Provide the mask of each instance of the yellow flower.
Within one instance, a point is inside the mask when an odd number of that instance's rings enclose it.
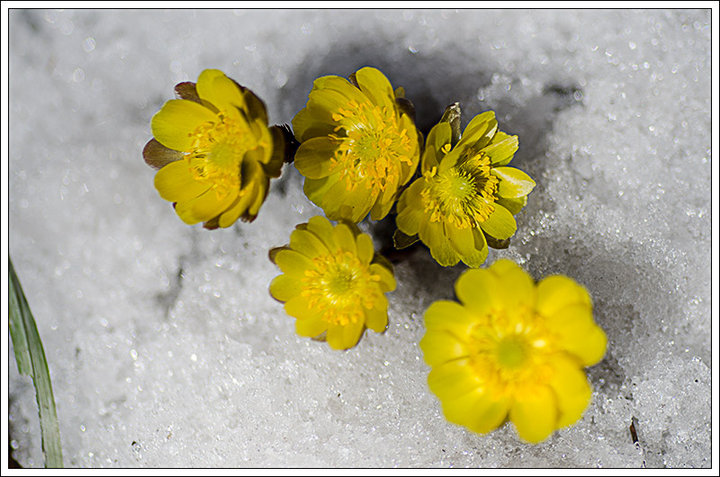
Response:
[[[479,267],[487,257],[489,244],[497,248],[504,247],[517,228],[513,215],[520,211],[535,183],[527,174],[513,167],[507,167],[518,147],[518,138],[499,131],[494,112],[488,111],[475,117],[466,128],[460,140],[453,146],[452,128],[449,122],[442,121],[434,127],[428,135],[422,161],[422,176],[413,182],[402,194],[398,203],[396,223],[399,230],[408,236],[416,236],[429,247],[432,255],[438,263],[444,266],[453,266],[461,260],[471,267]]]
[[[187,225],[203,222],[206,228],[229,227],[240,218],[247,221],[254,220],[267,194],[270,177],[278,177],[285,155],[285,144],[281,128],[274,126],[269,129],[265,105],[251,91],[241,86],[218,70],[208,69],[200,74],[197,84],[189,82],[177,84],[175,91],[181,99],[169,100],[153,118],[151,125],[154,138],[146,144],[143,154],[147,164],[159,169],[155,177],[155,186],[161,197],[174,203],[176,213]]]
[[[353,74],[349,80],[336,76],[327,76],[316,79],[306,107],[297,114],[292,121],[295,136],[301,144],[295,156],[295,166],[305,177],[304,189],[307,196],[324,210],[330,220],[346,220],[357,223],[370,212],[372,220],[379,220],[386,216],[396,199],[399,188],[408,182],[419,164],[420,145],[409,102],[403,98],[402,87],[394,92],[387,78],[375,68],[365,67]]]
[[[487,269],[467,270],[456,282],[455,289],[460,302],[439,301],[432,304],[425,313],[426,333],[420,343],[426,363],[432,368],[428,377],[429,388],[440,398],[447,419],[481,434],[499,427],[509,416],[521,438],[534,443],[542,441],[557,429],[573,424],[580,418],[591,397],[591,388],[582,368],[600,362],[606,350],[606,335],[593,321],[591,300],[586,290],[567,276],[550,276],[535,284],[531,277],[515,263],[508,260],[499,260]]]
[[[296,331],[300,336],[321,338],[324,334],[330,346],[335,349],[348,349],[357,344],[365,328],[382,333],[387,325],[387,313],[388,301],[384,293],[394,290],[396,286],[391,264],[380,255],[375,253],[371,237],[363,233],[352,223],[333,225],[323,217],[317,216],[310,219],[307,224],[298,225],[291,235],[289,246],[271,250],[271,257],[284,274],[277,277],[271,282],[270,293],[277,300],[284,303],[285,312],[296,318]]]

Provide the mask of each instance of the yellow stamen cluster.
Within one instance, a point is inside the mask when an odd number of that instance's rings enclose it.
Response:
[[[424,210],[429,215],[431,223],[446,220],[460,228],[476,227],[487,219],[493,211],[499,179],[490,173],[491,167],[489,158],[481,152],[466,157],[453,167],[438,173],[436,167],[424,174],[428,186],[421,193],[425,205]]]
[[[332,135],[330,136],[341,143],[331,159],[331,170],[340,172],[341,176],[345,181],[347,190],[354,190],[358,183],[363,182],[366,188],[382,191],[389,186],[397,186],[401,172],[401,161],[411,166],[413,149],[407,129],[400,127],[395,111],[389,108],[367,103],[359,104],[351,99],[348,103],[348,108],[339,108],[337,112],[332,114],[333,120],[341,124],[333,129],[336,133],[344,131],[346,136]]]
[[[371,308],[380,298],[381,294],[377,285],[380,280],[380,276],[371,273],[368,265],[364,265],[355,255],[349,252],[339,252],[341,253],[324,255],[313,258],[314,267],[305,271],[305,275],[302,279],[302,287],[301,296],[308,298],[308,306],[321,311],[323,320],[331,324],[344,325],[357,322],[365,318],[363,308]]]
[[[548,355],[551,351],[552,338],[541,324],[541,320],[528,309],[518,311],[494,310],[472,328],[468,345],[470,362],[480,380],[500,398],[513,395],[526,387],[531,387],[541,382],[549,380]]]
[[[259,146],[246,121],[241,118],[231,118],[221,112],[218,115],[219,122],[208,122],[198,127],[192,134],[193,138],[192,151],[185,156],[195,179],[209,183],[219,198],[240,189],[241,179],[241,162],[247,152]]]

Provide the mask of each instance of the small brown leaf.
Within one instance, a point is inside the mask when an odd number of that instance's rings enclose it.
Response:
[[[451,144],[453,146],[459,141],[461,134],[460,124],[461,118],[461,110],[459,102],[455,102],[447,107],[444,112],[440,122],[446,122],[450,123],[452,131],[452,135]]]
[[[196,83],[192,82],[183,82],[175,85],[175,92],[177,96],[181,99],[190,100],[202,104],[202,100],[199,98],[196,87]]]
[[[290,250],[290,246],[283,246],[281,247],[275,247],[270,249],[268,253],[268,256],[271,262],[274,264],[276,263],[275,259],[278,253],[283,250]]]
[[[393,236],[393,241],[396,249],[400,250],[408,247],[412,245],[420,239],[417,234],[410,236],[397,229]]]
[[[183,153],[178,151],[173,150],[165,147],[154,138],[153,137],[145,146],[143,150],[143,158],[147,164],[156,169],[160,169],[169,163],[174,162],[183,158]]]
[[[507,249],[510,244],[510,239],[500,240],[493,237],[483,232],[485,236],[488,246],[495,249]]]

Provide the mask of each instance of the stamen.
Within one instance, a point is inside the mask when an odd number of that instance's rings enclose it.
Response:
[[[376,106],[349,101],[346,108],[338,108],[338,112],[332,115],[333,120],[341,124],[334,129],[336,133],[344,130],[345,136],[334,135],[330,136],[342,142],[336,150],[331,162],[331,172],[340,172],[340,180],[344,180],[347,191],[353,191],[359,183],[363,183],[366,189],[379,192],[396,183],[401,175],[401,163],[412,164],[413,152],[407,129],[400,127],[395,111],[386,107]]]
[[[471,338],[469,343],[471,364],[482,381],[502,395],[513,395],[519,387],[528,386],[547,378],[548,371],[543,363],[547,362],[546,356],[554,351],[550,345],[553,341],[546,330],[539,326],[540,320],[529,310],[525,313],[514,313],[510,316],[502,310],[493,310],[481,319],[471,332]]]
[[[438,174],[435,168],[424,175],[428,185],[421,193],[425,206],[425,211],[433,222],[438,222],[444,220],[461,228],[477,227],[488,218],[494,210],[498,181],[494,175],[490,174],[491,168],[489,158],[482,153],[461,158],[455,166]]]
[[[364,264],[353,254],[349,252],[340,253],[314,257],[313,262],[315,267],[306,271],[302,281],[303,285],[301,295],[308,298],[309,307],[320,310],[322,319],[332,324],[345,325],[363,320],[363,308],[373,308],[382,295],[377,285],[381,277],[371,273],[368,265]]]
[[[196,180],[209,182],[219,199],[230,193],[239,191],[241,183],[241,163],[246,153],[258,147],[265,147],[270,146],[258,140],[252,133],[250,127],[242,117],[230,117],[222,111],[218,113],[218,121],[205,123],[197,128],[192,135],[194,138],[191,151],[185,157]]]

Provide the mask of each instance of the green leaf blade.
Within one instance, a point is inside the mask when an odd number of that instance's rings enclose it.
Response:
[[[23,325],[21,305],[17,295],[14,279],[12,277],[9,281],[9,324],[12,343],[19,374],[32,377],[32,366],[28,348],[24,325]]]
[[[28,357],[36,393],[42,439],[42,444],[46,468],[63,468],[63,463],[59,427],[50,377],[43,346],[33,317],[12,263],[10,259],[9,264],[9,285],[11,325],[11,335],[17,360],[19,348],[21,357],[18,361],[18,369],[23,374],[30,374],[22,371],[28,368]],[[13,317],[14,312],[17,316]]]

